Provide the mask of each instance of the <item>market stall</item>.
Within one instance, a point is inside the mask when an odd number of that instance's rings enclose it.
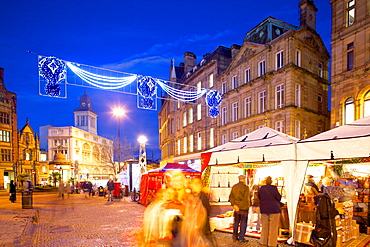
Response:
[[[162,167],[157,169],[151,170],[145,174],[142,175],[140,187],[140,203],[145,205],[149,203],[154,200],[157,190],[166,187],[166,180],[167,182],[166,174],[171,171],[178,170],[182,171],[185,177],[189,179],[196,178],[200,178],[202,173],[191,168],[185,164],[173,163],[168,163]]]
[[[262,177],[271,175],[274,179],[282,178],[284,185],[284,194],[286,201],[289,218],[289,225],[291,229],[294,228],[296,209],[300,193],[300,186],[303,182],[305,172],[307,165],[307,161],[303,162],[297,161],[296,154],[296,145],[298,139],[272,129],[267,127],[263,127],[252,132],[213,149],[209,150],[201,155],[203,160],[202,170],[208,168],[211,175],[219,166],[232,166],[240,169],[240,171],[254,169],[258,170],[264,167],[269,168]],[[271,170],[273,166],[278,166],[281,176]]]

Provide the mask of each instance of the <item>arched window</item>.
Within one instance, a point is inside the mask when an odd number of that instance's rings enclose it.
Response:
[[[370,90],[368,91],[367,91],[364,97],[363,110],[363,117],[365,117],[370,116]]]
[[[353,122],[355,119],[354,111],[355,113],[354,99],[351,97],[344,102],[344,109],[343,120],[344,124],[347,124]]]

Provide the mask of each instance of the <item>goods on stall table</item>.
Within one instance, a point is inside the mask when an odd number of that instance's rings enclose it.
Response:
[[[300,243],[308,244],[311,245],[310,243],[310,239],[311,233],[314,228],[312,224],[313,223],[297,223],[294,240]]]

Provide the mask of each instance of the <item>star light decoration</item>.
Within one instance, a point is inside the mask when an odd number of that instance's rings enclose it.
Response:
[[[181,90],[174,87],[169,86],[168,82],[148,76],[144,76],[120,72],[116,72],[122,76],[117,77],[101,75],[97,74],[81,69],[78,64],[64,61],[54,57],[42,57],[39,62],[39,76],[45,80],[46,84],[44,87],[45,94],[39,94],[55,97],[59,97],[61,92],[60,84],[67,83],[66,70],[67,67],[82,80],[92,86],[107,90],[118,90],[130,84],[135,81],[137,81],[137,85],[138,107],[145,109],[156,109],[156,105],[157,85],[161,87],[168,95],[177,100],[185,102],[191,102],[196,100],[206,94],[206,102],[209,107],[209,116],[214,118],[219,115],[218,107],[222,101],[222,96],[219,91],[203,89],[194,91]]]

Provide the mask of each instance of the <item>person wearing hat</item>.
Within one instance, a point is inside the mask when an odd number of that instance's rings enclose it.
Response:
[[[245,240],[246,226],[247,228],[248,213],[250,205],[250,195],[249,186],[246,185],[246,176],[241,174],[238,178],[239,182],[232,187],[231,192],[229,196],[229,200],[234,209],[234,218],[233,235],[232,237],[234,241],[246,242],[249,240]],[[240,232],[239,229],[239,224],[240,226]]]

